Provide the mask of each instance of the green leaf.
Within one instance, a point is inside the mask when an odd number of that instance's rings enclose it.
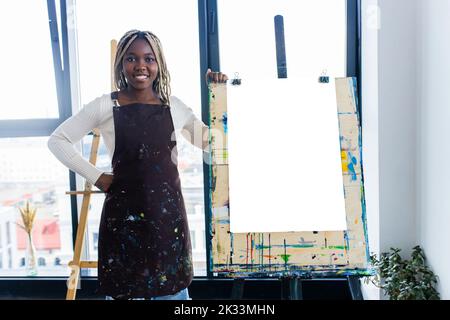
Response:
[[[400,256],[401,249],[391,247],[389,252],[381,253],[379,261],[375,253],[370,256],[370,260],[377,274],[369,279],[371,282],[378,287],[383,289],[389,296],[391,300],[409,300],[413,299],[422,300],[437,300],[441,298],[434,286],[437,284],[438,278],[426,264],[425,255],[420,246],[415,246],[412,251],[410,260],[404,259]]]

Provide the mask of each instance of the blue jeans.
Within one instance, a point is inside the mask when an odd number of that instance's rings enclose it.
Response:
[[[188,288],[186,288],[172,295],[168,295],[155,297],[150,298],[150,300],[192,300],[189,295],[188,290]]]
[[[159,296],[150,298],[147,300],[191,300],[193,299],[189,297],[188,288],[186,288],[172,295]],[[106,300],[114,300],[112,297],[108,296],[106,296]],[[145,298],[135,298],[131,300],[145,300]]]

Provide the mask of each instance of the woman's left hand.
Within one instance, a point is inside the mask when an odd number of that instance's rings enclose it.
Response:
[[[228,81],[228,77],[226,74],[219,72],[214,72],[209,69],[209,67],[206,73],[206,79],[207,85],[209,82],[222,83],[226,83],[227,79]]]

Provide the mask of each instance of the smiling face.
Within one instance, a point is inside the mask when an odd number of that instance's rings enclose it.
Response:
[[[137,90],[145,90],[152,87],[154,81],[158,75],[158,67],[154,53],[149,44],[145,39],[141,39],[137,38],[130,46],[126,52],[122,60],[123,72],[127,80],[129,86]]]

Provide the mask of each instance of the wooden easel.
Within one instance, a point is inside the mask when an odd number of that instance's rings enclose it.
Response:
[[[83,197],[75,244],[73,260],[67,265],[72,269],[71,274],[68,280],[67,285],[68,288],[66,296],[66,300],[75,300],[76,296],[76,292],[80,279],[81,268],[97,268],[99,262],[95,261],[81,261],[81,255],[84,247],[86,227],[88,219],[89,206],[91,198],[91,194],[96,193],[104,193],[101,191],[93,191],[91,182],[86,181],[85,186],[83,191],[75,191],[65,192],[69,195],[83,195]],[[100,141],[100,134],[98,129],[94,129],[92,133],[93,137],[92,142],[89,160],[91,164],[95,165],[97,160],[98,149]],[[111,40],[111,89],[116,91],[114,80],[114,59],[117,48],[117,40]]]

